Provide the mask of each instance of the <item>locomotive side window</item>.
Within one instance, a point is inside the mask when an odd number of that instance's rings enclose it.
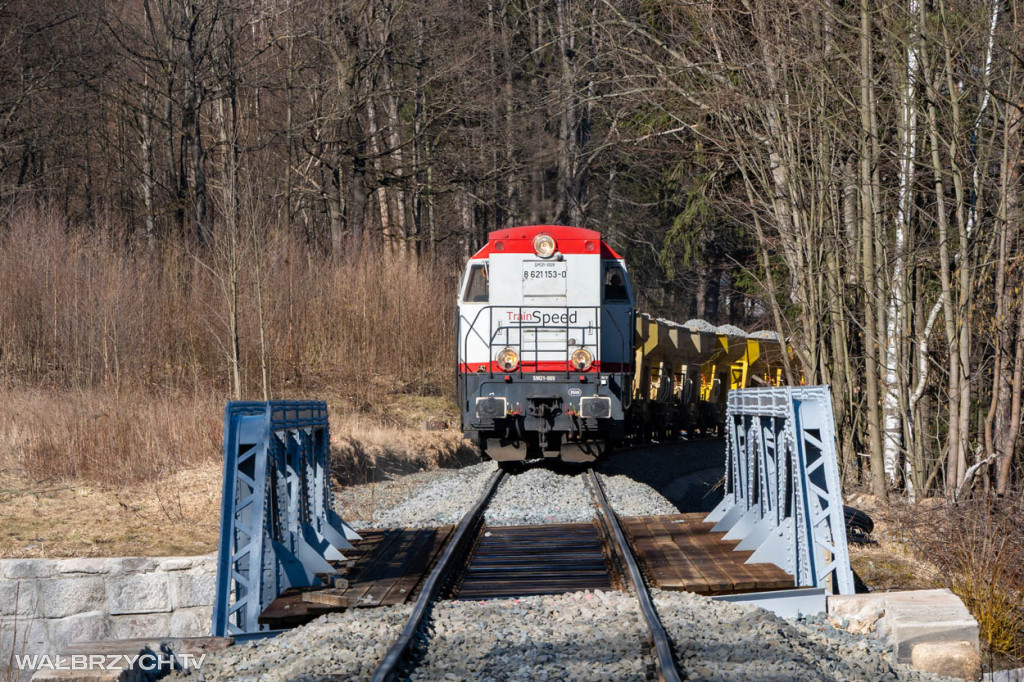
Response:
[[[625,274],[620,266],[618,264],[606,266],[604,280],[604,300],[607,302],[629,302],[628,292],[625,283]]]
[[[486,271],[484,265],[473,265],[471,268],[463,300],[466,302],[485,303],[489,301],[489,285]]]

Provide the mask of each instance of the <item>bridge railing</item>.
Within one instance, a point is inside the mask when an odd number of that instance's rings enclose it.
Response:
[[[823,587],[829,592],[853,594],[854,584],[849,558],[835,442],[833,410],[828,386],[742,389],[729,392],[726,418],[727,458],[724,499],[705,520],[716,524],[712,532],[726,532],[725,540],[740,540],[736,550],[754,551],[746,563],[773,563],[795,576],[796,587]]]
[[[337,573],[329,561],[344,559],[341,550],[353,548],[349,541],[360,538],[334,511],[331,481],[329,425],[326,404],[319,401],[274,401],[266,402],[228,402],[225,413],[223,486],[215,600],[213,612],[212,634],[219,637],[260,631],[259,615],[286,588],[323,584],[320,576]]]

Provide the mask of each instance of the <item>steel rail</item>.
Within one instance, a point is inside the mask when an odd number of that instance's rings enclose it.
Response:
[[[599,477],[593,469],[587,469],[586,479],[599,505],[600,510],[614,539],[618,552],[626,565],[629,579],[640,603],[642,611],[655,646],[661,677],[665,682],[680,682],[682,678],[673,658],[670,640],[661,622],[638,566],[616,516],[606,496]]]
[[[472,533],[504,475],[502,470],[498,469],[489,479],[481,496],[460,522],[426,581],[407,622],[399,636],[376,669],[372,677],[372,682],[389,682],[396,679],[399,666],[413,642],[417,632],[428,614],[431,605],[443,585],[443,581],[451,568],[450,564],[453,558],[457,556],[467,540],[472,538]]]

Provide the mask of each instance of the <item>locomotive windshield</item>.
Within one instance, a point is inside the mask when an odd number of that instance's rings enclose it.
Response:
[[[484,265],[480,264],[471,266],[464,297],[464,302],[485,303],[489,301],[489,285],[486,271]]]
[[[616,264],[607,266],[605,270],[604,285],[604,300],[607,302],[629,302],[628,293],[625,282],[625,274],[621,266]]]

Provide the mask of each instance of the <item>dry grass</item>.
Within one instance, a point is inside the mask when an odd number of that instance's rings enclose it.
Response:
[[[1003,499],[983,496],[954,505],[926,506],[913,518],[907,520],[908,530],[906,537],[909,545],[936,566],[935,580],[937,584],[947,587],[961,598],[978,622],[982,641],[991,654],[1018,659],[1024,658],[1024,528],[1020,527],[1024,514],[1024,491],[1017,491]]]
[[[0,558],[184,555],[205,554],[215,550],[218,531],[221,469],[217,462],[211,461],[203,465],[169,474],[133,485],[114,489],[77,481],[41,484],[6,470],[0,478],[0,516],[5,520],[0,526]]]
[[[342,485],[359,484],[383,480],[414,472],[442,467],[456,467],[480,461],[480,454],[464,442],[458,430],[426,431],[362,425],[358,420],[347,424],[341,429],[333,428],[332,439],[333,469],[336,481]]]
[[[1019,523],[1024,516],[1024,497],[1018,492],[1003,499],[973,499],[954,506],[934,497],[909,505],[898,500],[883,502],[867,494],[854,494],[846,502],[870,513],[875,523],[874,537],[876,545],[850,546],[851,562],[855,571],[873,591],[920,589],[946,587],[959,596],[978,622],[982,643],[990,659],[987,665],[998,667],[1017,667],[1024,658],[1024,531]]]
[[[217,238],[200,253],[184,241],[165,240],[155,251],[133,242],[115,226],[85,231],[68,225],[58,212],[29,207],[16,213],[0,227],[0,519],[0,556],[78,556],[212,552],[218,529],[223,404],[232,394],[228,283],[237,271],[239,368],[242,398],[259,400],[263,396],[262,364],[265,355],[271,398],[327,399],[331,415],[339,482],[378,480],[401,473],[475,458],[454,432],[424,432],[423,422],[451,420],[455,271],[373,253],[346,260],[328,259],[273,225],[261,225],[258,249],[248,237],[238,240],[230,253]]]
[[[872,591],[927,589],[936,587],[937,567],[917,554],[908,543],[908,523],[915,523],[921,511],[898,502],[884,503],[869,494],[859,493],[847,497],[847,503],[870,514],[875,525],[872,535],[875,544],[850,545],[851,567]]]
[[[852,545],[850,549],[851,567],[872,591],[883,591],[925,589],[935,588],[934,568],[903,549],[894,551],[889,548],[872,545]]]
[[[8,390],[0,394],[0,519],[0,557],[49,557],[199,554],[215,551],[220,512],[222,415],[224,401],[210,397],[135,394],[118,396],[99,390]],[[343,485],[365,483],[438,466],[455,466],[478,460],[478,454],[465,446],[456,430],[426,431],[425,421],[444,421],[448,407],[444,400],[396,394],[375,414],[360,413],[342,396],[328,400],[332,417],[332,448],[337,483]]]
[[[333,417],[363,415],[374,425],[409,426],[408,404],[418,401],[443,414],[452,393],[454,284],[458,273],[377,255],[346,261],[324,259],[297,239],[264,225],[258,250],[245,238],[229,259],[218,242],[199,254],[184,242],[152,251],[130,241],[114,227],[87,232],[69,227],[59,214],[39,208],[16,212],[0,231],[0,467],[36,482],[83,481],[102,486],[132,484],[205,463],[219,454],[224,401],[231,396],[229,297],[225,294],[232,258],[238,263],[238,334],[242,398],[263,397],[262,358],[265,349],[270,397],[328,398]]]
[[[216,460],[221,446],[223,403],[208,396],[149,394],[138,392],[116,394],[96,389],[92,390],[0,390],[0,467],[39,483],[55,483],[83,480],[102,487],[132,485]]]
[[[102,485],[79,479],[39,481],[4,466],[0,479],[0,558],[33,557],[189,555],[215,552],[220,515],[221,467],[219,457],[213,456],[197,464],[128,485]],[[344,419],[331,438],[337,485],[347,486],[384,481],[407,473],[442,466],[459,466],[477,461],[480,455],[466,447],[455,430],[435,431],[393,427],[367,427],[361,419],[349,425]]]
[[[0,519],[0,557],[45,557],[195,554],[214,550],[218,526],[220,487],[220,449],[223,403],[209,396],[150,394],[139,392],[116,394],[105,390],[0,389]]]

